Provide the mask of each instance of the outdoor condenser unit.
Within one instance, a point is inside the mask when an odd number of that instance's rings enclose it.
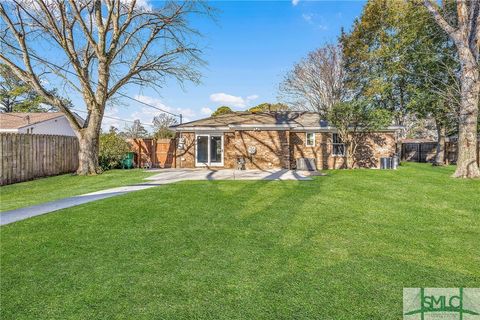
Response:
[[[296,168],[297,170],[306,171],[315,171],[317,170],[316,166],[316,162],[314,158],[300,158],[296,159]]]
[[[398,159],[395,157],[383,157],[381,158],[380,159],[380,169],[397,169],[398,163]]]

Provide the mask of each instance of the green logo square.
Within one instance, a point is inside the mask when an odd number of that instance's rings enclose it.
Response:
[[[480,288],[403,288],[403,319],[408,320],[435,320],[439,319],[446,320],[480,320]]]

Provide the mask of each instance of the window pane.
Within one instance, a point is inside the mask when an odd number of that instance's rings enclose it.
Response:
[[[209,160],[213,163],[220,163],[221,161],[222,152],[221,145],[221,137],[219,136],[212,136],[210,142],[210,153],[211,159]]]
[[[309,146],[314,146],[315,142],[314,139],[315,141],[314,137],[315,139],[314,133],[306,133],[306,145]]]
[[[198,136],[197,139],[197,161],[200,163],[204,163],[208,162],[208,137],[206,136]]]
[[[339,136],[337,133],[334,133],[332,139],[334,144],[335,143],[341,143]]]
[[[333,144],[333,155],[337,155],[342,156],[345,154],[345,148],[344,144],[340,144],[336,143],[337,144]]]

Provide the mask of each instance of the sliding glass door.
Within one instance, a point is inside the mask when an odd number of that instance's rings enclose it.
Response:
[[[196,137],[196,166],[223,166],[223,134],[198,134]]]
[[[200,163],[208,163],[208,136],[198,136],[197,139],[197,162]]]

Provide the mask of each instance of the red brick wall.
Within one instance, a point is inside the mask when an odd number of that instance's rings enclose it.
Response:
[[[195,168],[195,133],[191,132],[184,132],[182,133],[176,133],[176,142],[177,146],[176,155],[176,159],[175,163],[177,168]],[[183,150],[178,149],[179,138],[184,138],[185,141]]]
[[[328,169],[328,160],[330,149],[331,151],[330,145],[331,141],[328,134],[322,133],[315,133],[315,146],[311,147],[307,147],[305,144],[306,134],[305,132],[290,132],[290,145],[291,147],[290,152],[291,156],[290,158],[291,168],[296,168],[296,159],[301,158],[314,158],[318,169]]]
[[[290,168],[289,135],[289,131],[271,131],[263,130],[261,131],[236,131],[234,141],[235,155],[243,157],[246,159],[246,169],[257,169]],[[256,153],[251,156],[248,152],[248,148],[251,146],[256,148]]]
[[[237,153],[235,147],[235,133],[233,132],[225,132],[224,137],[224,167],[227,168],[236,168],[236,161]]]
[[[235,168],[238,156],[246,159],[246,169],[264,169],[295,168],[297,158],[315,158],[318,169],[342,168],[344,164],[344,157],[332,156],[332,133],[315,133],[315,147],[305,147],[305,132],[297,132],[266,130],[260,131],[237,131],[224,133],[224,168]],[[358,147],[355,159],[355,167],[379,167],[379,157],[391,157],[396,152],[396,144],[395,133],[372,133],[367,136],[364,144]],[[177,134],[177,144],[179,136],[185,138],[184,150],[177,150],[176,168],[195,168],[195,136],[193,132]],[[256,153],[251,155],[247,152],[250,146],[256,147]]]
[[[355,167],[380,168],[380,157],[392,157],[396,152],[396,137],[394,133],[371,133],[366,137],[364,144],[358,146],[357,151],[355,157]]]
[[[291,165],[293,169],[296,164],[296,159],[304,157],[316,159],[317,169],[336,169],[344,167],[345,163],[345,158],[341,156],[333,156],[332,133],[315,133],[315,147],[309,147],[305,146],[305,132],[291,132]],[[367,135],[364,143],[357,148],[354,167],[379,168],[379,157],[390,157],[394,155],[396,150],[396,141],[394,133],[372,133]]]

